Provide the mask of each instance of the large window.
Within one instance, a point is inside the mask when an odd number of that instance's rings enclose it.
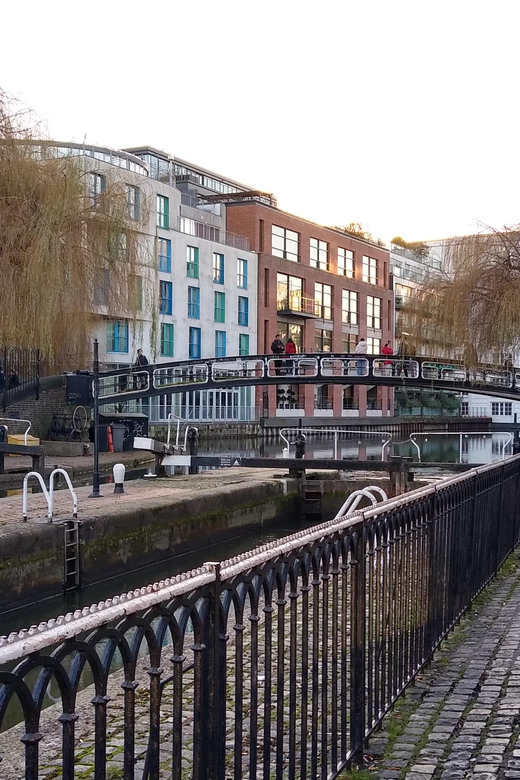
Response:
[[[342,290],[342,322],[345,323],[354,325],[358,324],[358,307],[359,295],[355,292],[347,290]]]
[[[352,251],[339,247],[338,250],[338,257],[337,270],[338,274],[343,275],[350,278],[354,278],[354,255]]]
[[[319,315],[322,319],[332,320],[332,286],[320,283],[315,283],[315,299],[318,305]]]
[[[367,354],[379,355],[381,352],[381,339],[379,338],[367,337]]]
[[[329,243],[314,238],[310,238],[310,266],[324,270],[329,270]]]
[[[238,258],[237,263],[237,287],[243,289],[247,289],[248,285],[248,261],[245,259]]]
[[[213,252],[213,283],[224,284],[224,254]]]
[[[91,207],[95,209],[98,207],[100,199],[106,188],[106,179],[104,175],[93,172],[92,171],[89,175],[89,198]]]
[[[299,234],[295,232],[273,224],[272,229],[272,255],[296,262],[299,262]]]
[[[199,248],[191,246],[187,246],[187,276],[191,278],[199,278]]]
[[[135,220],[139,220],[139,187],[131,185],[126,185],[127,207],[127,212],[129,219]]]
[[[332,352],[332,331],[324,329],[316,329],[315,334],[315,345],[316,351],[321,352]]]
[[[169,198],[161,195],[157,195],[157,226],[165,229],[169,229]]]
[[[378,263],[377,259],[366,256],[363,256],[362,263],[362,281],[367,282],[371,284],[378,284]]]
[[[248,302],[249,302],[247,297],[239,296],[238,299],[238,324],[244,326],[248,326],[248,319],[249,315],[248,308]]]
[[[289,276],[285,274],[277,273],[277,310],[281,311],[285,310],[290,311],[302,311],[303,280],[300,278]]]
[[[226,333],[223,331],[215,331],[215,357],[226,357]]]
[[[249,334],[239,334],[239,355],[243,356],[244,355],[249,355]]]
[[[189,327],[189,359],[199,359],[201,356],[201,329],[197,327]]]
[[[357,335],[352,333],[342,333],[342,352],[349,354],[354,353],[357,341]]]
[[[196,287],[188,287],[188,317],[193,318],[200,319],[200,289]]]
[[[171,271],[171,241],[168,239],[158,238],[157,243],[158,265],[159,271],[170,273]]]
[[[225,322],[225,293],[221,292],[214,292],[214,322]]]
[[[492,402],[491,407],[491,411],[493,416],[512,416],[512,402]]]
[[[161,356],[174,357],[174,325],[170,323],[161,323]]]
[[[375,329],[381,329],[381,299],[367,295],[367,327]]]
[[[172,283],[164,280],[160,280],[160,313],[162,314],[171,315],[173,306],[173,294]]]
[[[107,324],[107,352],[128,353],[128,321],[109,321]]]

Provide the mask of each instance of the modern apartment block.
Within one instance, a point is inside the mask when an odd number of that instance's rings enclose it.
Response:
[[[269,196],[245,197],[239,194],[226,196],[228,228],[247,237],[258,254],[258,346],[260,353],[268,354],[276,333],[280,332],[284,341],[291,335],[299,353],[329,352],[353,354],[358,338],[366,338],[369,354],[379,354],[385,342],[393,340],[394,316],[393,293],[389,285],[389,252],[380,246],[334,229],[321,226],[279,210]],[[392,390],[388,388],[347,385],[291,385],[289,381],[285,387],[265,387],[258,401],[264,417],[319,417],[386,416],[392,414]]]
[[[215,193],[235,186],[201,172],[200,181],[193,183],[191,171],[174,163],[166,154],[149,148],[121,151],[75,144],[47,142],[41,144],[41,155],[74,155],[82,158],[89,198],[93,204],[111,181],[121,182],[126,187],[129,223],[135,222],[138,239],[138,261],[135,285],[138,315],[130,318],[126,311],[116,312],[104,293],[102,273],[94,299],[96,306],[92,337],[97,337],[100,345],[100,359],[105,367],[125,367],[135,362],[138,347],[154,363],[197,358],[257,353],[257,256],[250,248],[248,238],[227,232],[225,204],[203,204],[199,196],[202,192]],[[163,395],[146,402],[146,411],[152,421],[165,421],[171,412],[191,420],[250,420],[256,417],[254,393],[250,387],[232,390],[207,390]]]

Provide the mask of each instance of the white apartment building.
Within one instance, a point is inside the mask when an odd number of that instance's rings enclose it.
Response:
[[[45,142],[45,154],[78,155],[83,157],[91,199],[104,190],[109,178],[123,180],[127,189],[128,216],[138,222],[138,266],[135,284],[139,302],[136,317],[115,316],[100,286],[96,301],[98,317],[91,336],[99,341],[100,360],[105,368],[125,367],[136,362],[137,349],[142,349],[150,363],[163,363],[167,361],[257,354],[257,254],[249,250],[248,239],[227,232],[225,205],[218,203],[204,204],[203,195],[225,185],[245,189],[244,185],[234,185],[207,173],[210,186],[192,187],[188,173],[175,171],[167,155],[156,150],[142,149],[139,156],[130,152],[67,143]],[[158,396],[143,402],[134,402],[127,411],[145,411],[152,422],[165,421],[171,412],[189,420],[256,420],[253,391],[249,387],[232,390],[203,390]],[[159,161],[165,162],[167,174],[160,168]]]

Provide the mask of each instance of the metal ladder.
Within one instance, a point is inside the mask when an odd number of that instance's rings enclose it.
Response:
[[[67,593],[80,589],[80,547],[79,530],[80,522],[76,519],[64,521],[64,592]]]
[[[303,519],[321,517],[322,511],[322,493],[321,486],[314,484],[304,482],[301,488],[301,501]]]

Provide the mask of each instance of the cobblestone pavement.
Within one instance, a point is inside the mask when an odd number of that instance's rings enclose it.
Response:
[[[418,679],[385,720],[383,730],[375,733],[369,744],[368,768],[377,778],[388,779],[427,780],[432,777],[441,780],[470,780],[520,779],[520,555],[516,553],[503,573],[484,590],[472,608],[437,651],[433,662]]]

